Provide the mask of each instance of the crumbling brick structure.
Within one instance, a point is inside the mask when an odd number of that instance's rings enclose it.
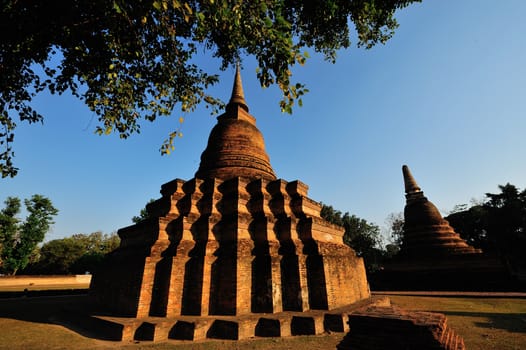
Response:
[[[456,334],[448,325],[445,315],[438,313],[411,311],[406,311],[393,306],[388,307],[369,307],[353,313],[349,317],[350,331],[336,348],[340,350],[382,350],[386,349],[395,350],[465,350],[463,338]]]

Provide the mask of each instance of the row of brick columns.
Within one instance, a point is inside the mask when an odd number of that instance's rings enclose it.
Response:
[[[241,177],[224,183],[213,179],[213,186],[206,186],[203,180],[196,179],[187,184],[180,182],[171,196],[171,212],[159,219],[159,237],[152,247],[150,256],[146,257],[136,317],[144,317],[149,315],[174,316],[185,314],[212,315],[237,315],[255,312],[303,311],[309,309],[309,297],[307,260],[308,256],[303,253],[303,243],[298,234],[297,226],[301,219],[294,216],[287,191],[289,184],[281,180],[274,181],[267,192],[267,181],[257,180],[251,184],[247,193],[247,183]],[[270,274],[267,289],[264,281],[252,281],[257,265]],[[260,310],[253,303],[258,298],[270,298],[270,304]],[[196,229],[196,221],[204,215],[206,224]],[[191,299],[194,304],[200,299],[199,306],[188,307],[185,303]],[[318,295],[320,287],[322,298],[327,289],[324,285],[318,285]],[[201,285],[184,285],[192,280],[201,281]],[[209,189],[204,194],[201,190],[202,186]],[[166,290],[158,294],[159,288]],[[154,300],[160,297],[166,301]],[[192,270],[192,262],[197,268]],[[323,281],[310,281],[318,284]],[[287,273],[282,277],[283,269]]]
[[[227,259],[222,267],[214,264],[218,263],[218,257],[210,254],[203,257],[202,272],[202,279],[192,274],[191,278],[203,281],[200,290],[189,291],[194,299],[200,299],[200,309],[197,313],[195,308],[187,307],[185,313],[184,299],[185,279],[185,269],[191,258],[187,256],[175,256],[166,259],[173,261],[169,271],[158,269],[159,264],[163,263],[163,258],[146,258],[137,311],[137,317],[156,316],[164,316],[171,317],[184,314],[191,315],[239,315],[259,311],[254,309],[252,302],[259,297],[266,297],[271,299],[270,303],[271,309],[266,308],[259,312],[303,311],[309,309],[309,302],[306,259],[306,255],[293,256],[288,258],[298,262],[298,271],[290,270],[291,266],[282,266],[282,256],[270,256],[270,295],[253,295],[254,285],[252,268],[257,257],[251,256],[243,256],[232,262],[233,259]],[[159,274],[170,272],[167,300],[163,303],[155,299],[156,278],[163,279]],[[298,280],[289,282],[282,280],[282,268],[290,269],[288,274],[297,272]],[[283,305],[283,293],[294,299],[290,292],[283,291],[284,288],[289,288],[291,292],[296,292],[300,293],[296,300],[285,301],[285,309]],[[226,289],[234,289],[235,293],[228,295],[222,293]],[[230,280],[226,274],[235,272],[235,281]],[[164,310],[152,306],[159,302],[165,306]],[[227,305],[222,307],[219,299],[223,300]],[[219,289],[215,294],[211,295],[214,288]],[[215,266],[219,270],[212,274]],[[236,303],[229,304],[234,298]],[[321,284],[318,288],[325,288]],[[214,282],[219,284],[214,286]]]

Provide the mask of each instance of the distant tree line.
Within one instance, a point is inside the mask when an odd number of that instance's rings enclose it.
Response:
[[[363,257],[366,268],[368,272],[374,272],[381,268],[384,260],[390,256],[390,252],[381,247],[381,240],[380,227],[366,220],[350,214],[347,212],[343,213],[329,205],[322,204],[321,217],[333,224],[343,227],[345,230],[343,238],[344,243],[354,249],[358,256]]]
[[[25,274],[80,274],[91,273],[100,267],[105,255],[118,247],[120,241],[117,234],[105,234],[101,232],[96,232],[89,234],[75,234],[71,236],[60,239],[52,240],[43,244],[35,253],[35,257],[32,262],[22,272]]]
[[[0,211],[0,274],[8,275],[23,274],[82,274],[88,272],[92,272],[99,267],[105,255],[118,247],[120,241],[118,236],[114,233],[108,235],[101,232],[96,232],[89,234],[76,234],[72,236],[47,242],[40,246],[50,228],[53,223],[53,217],[57,215],[58,211],[53,205],[51,200],[41,195],[36,194],[29,199],[24,200],[25,207],[28,214],[25,219],[20,219],[21,207],[21,200],[16,197],[7,197],[4,202],[4,206]]]

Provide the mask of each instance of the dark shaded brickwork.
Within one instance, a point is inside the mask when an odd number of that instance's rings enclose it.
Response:
[[[389,307],[369,307],[353,313],[349,317],[350,331],[336,348],[340,350],[382,350],[386,349],[395,350],[465,350],[464,340],[448,326],[446,317],[442,314],[436,313],[407,311],[391,306]]]

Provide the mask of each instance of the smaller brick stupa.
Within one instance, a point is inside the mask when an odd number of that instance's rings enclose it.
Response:
[[[442,216],[434,204],[427,199],[413,177],[408,167],[405,164],[402,168],[404,180],[406,196],[406,205],[404,211],[404,239],[399,256],[411,259],[426,259],[443,257],[448,258],[458,255],[480,254],[482,251],[467,244]]]
[[[510,284],[507,272],[503,265],[496,257],[485,254],[480,250],[469,245],[450,225],[442,216],[434,204],[427,199],[406,165],[402,169],[406,195],[406,205],[404,211],[404,235],[401,250],[394,259],[385,265],[384,270],[374,276],[370,279],[373,289],[416,290],[500,290],[508,288]]]

